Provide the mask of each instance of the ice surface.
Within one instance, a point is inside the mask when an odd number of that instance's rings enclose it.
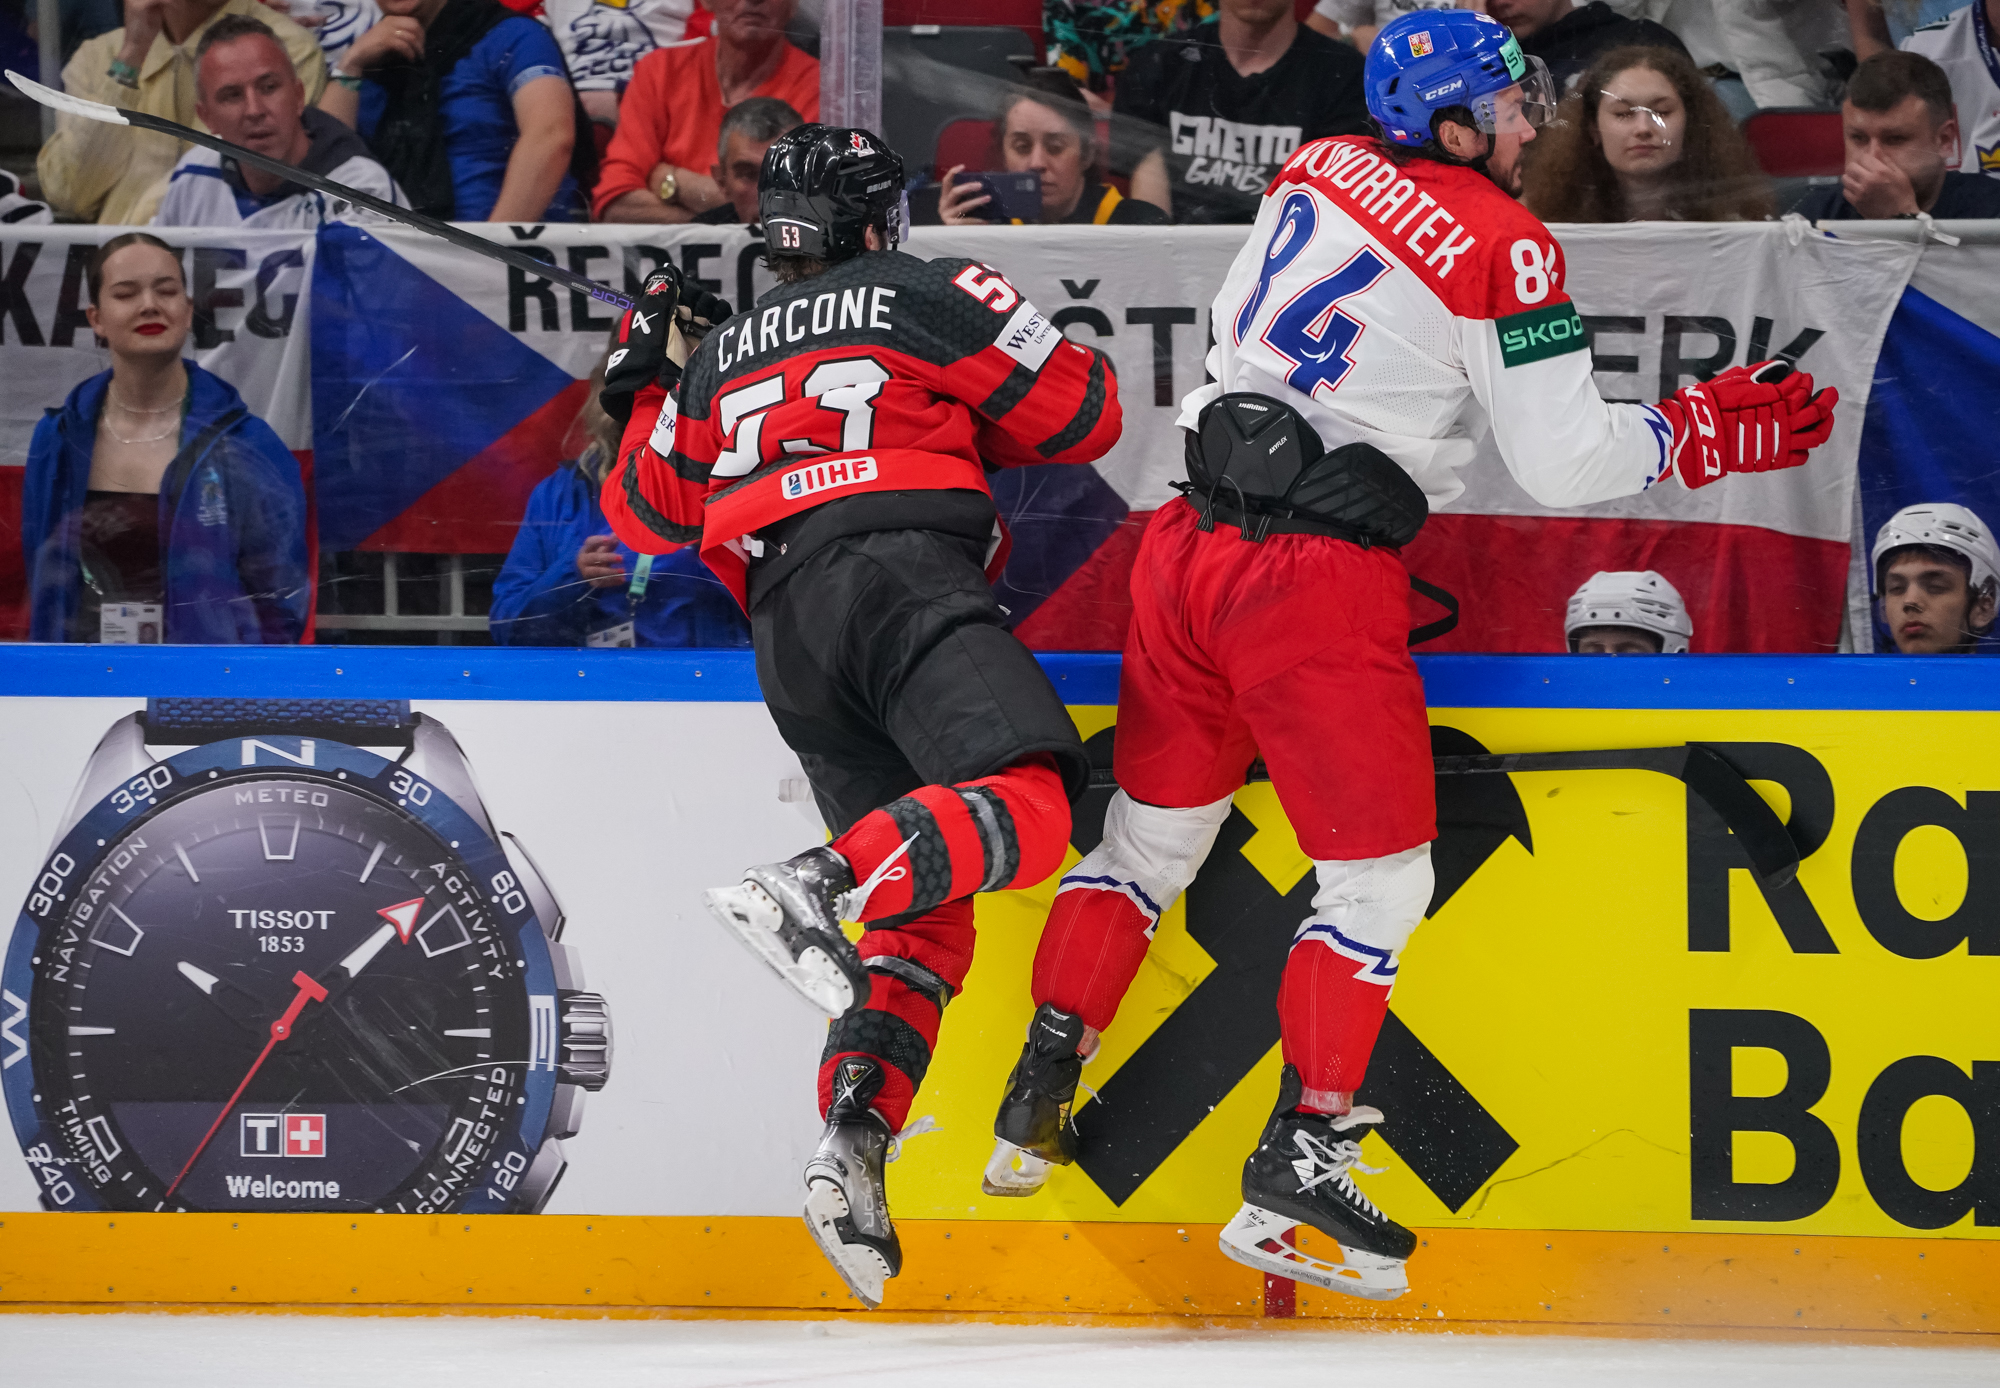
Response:
[[[328,1388],[450,1384],[673,1388],[829,1383],[917,1388],[1023,1388],[1039,1382],[1087,1388],[1279,1388],[1292,1384],[1370,1383],[1387,1388],[1569,1388],[1573,1385],[1679,1388],[1691,1383],[1786,1388],[1869,1388],[2000,1383],[2000,1349],[1948,1346],[1916,1348],[1732,1341],[1641,1340],[1283,1328],[1221,1331],[845,1321],[668,1321],[241,1315],[0,1315],[0,1379],[9,1385],[63,1384],[66,1388],[172,1388],[247,1383]]]

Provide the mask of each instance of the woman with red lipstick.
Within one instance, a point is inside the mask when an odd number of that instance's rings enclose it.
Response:
[[[1768,182],[1729,115],[1691,60],[1677,50],[1655,47],[1625,47],[1612,50],[1593,63],[1559,111],[1558,118],[1527,153],[1523,200],[1544,222],[1703,221],[1764,220],[1774,213]]]
[[[182,356],[194,319],[177,252],[149,233],[126,233],[107,242],[90,262],[88,321],[110,352],[112,367],[74,388],[61,408],[48,411],[34,433],[23,483],[23,547],[30,566],[31,640],[76,642],[289,643],[302,638],[310,595],[303,486],[297,461],[266,423],[252,415],[233,386]]]

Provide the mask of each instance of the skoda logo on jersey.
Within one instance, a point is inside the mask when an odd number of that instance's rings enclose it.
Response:
[[[1419,91],[1420,99],[1428,105],[1433,105],[1452,96],[1462,93],[1466,88],[1466,79],[1461,75],[1455,75],[1450,80],[1435,87]]]
[[[780,481],[781,492],[787,500],[796,500],[824,491],[871,481],[879,475],[876,461],[871,455],[857,458],[831,460],[800,468],[783,475]]]
[[[1433,53],[1433,41],[1428,31],[1420,31],[1411,35],[1409,41],[1410,55],[1414,58],[1428,56]]]

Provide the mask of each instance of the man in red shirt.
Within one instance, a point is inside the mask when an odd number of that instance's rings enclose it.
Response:
[[[684,223],[724,203],[725,195],[709,173],[726,110],[749,97],[766,96],[783,100],[810,123],[819,119],[820,64],[784,38],[797,0],[713,0],[714,28],[711,37],[656,50],[638,61],[621,104],[619,125],[606,153],[594,197],[593,216],[604,222]]]

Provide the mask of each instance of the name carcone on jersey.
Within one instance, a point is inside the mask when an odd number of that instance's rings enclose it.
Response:
[[[1219,391],[1253,391],[1288,400],[1311,420],[1330,449],[1355,440],[1373,443],[1411,472],[1435,508],[1464,490],[1454,471],[1472,460],[1478,436],[1490,427],[1504,460],[1529,494],[1546,505],[1575,505],[1639,492],[1665,471],[1670,431],[1657,410],[1605,404],[1595,389],[1583,326],[1563,287],[1563,253],[1546,227],[1477,171],[1422,158],[1396,162],[1373,139],[1339,137],[1312,142],[1294,153],[1265,196],[1254,231],[1213,304],[1218,340],[1209,368],[1216,381],[1184,402],[1183,426]]]

